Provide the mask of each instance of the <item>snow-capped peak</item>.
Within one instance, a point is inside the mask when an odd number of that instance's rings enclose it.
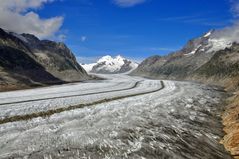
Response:
[[[125,58],[119,55],[114,58],[112,56],[108,55],[104,56],[103,57],[99,59],[97,63],[105,62],[109,62],[122,61],[127,60]]]
[[[89,64],[82,65],[85,69],[87,72],[102,73],[124,73],[136,68],[138,65],[138,64],[119,55],[115,57],[109,56],[111,55],[107,55],[105,56],[104,56],[97,61],[97,63]]]
[[[231,41],[221,36],[217,35],[217,31],[213,30],[210,31],[206,33],[202,36],[193,40],[189,43],[185,47],[187,51],[184,55],[187,56],[192,56],[197,53],[214,53],[220,50],[225,50],[223,49],[231,47],[232,43]]]
[[[102,57],[96,62],[99,63],[108,61],[112,61],[114,59],[109,55],[107,55]]]
[[[214,30],[212,30],[205,35],[204,36],[204,37],[208,37],[208,45],[206,47],[210,49],[206,51],[207,53],[212,52],[214,52],[225,49],[226,48],[231,47],[232,43],[233,42],[227,39],[222,36],[220,36],[220,33],[218,36],[218,32]]]
[[[116,56],[116,58],[118,61],[123,60],[125,60],[125,58],[120,55]]]
[[[206,33],[203,37],[206,38],[212,35],[212,31],[210,31]]]

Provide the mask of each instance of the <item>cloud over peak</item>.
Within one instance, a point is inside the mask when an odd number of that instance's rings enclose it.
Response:
[[[239,40],[239,18],[238,20],[239,16],[239,0],[229,0],[231,6],[231,10],[233,14],[233,15],[235,18],[232,24],[232,25],[226,27],[216,31],[214,34],[214,37],[219,39],[223,39],[227,41],[232,43],[233,42],[237,42],[238,44]]]
[[[122,7],[126,8],[127,7],[132,7],[139,4],[146,2],[146,0],[113,0],[114,3],[119,6]]]
[[[35,35],[39,37],[40,38],[46,38],[54,36],[57,31],[59,30],[62,25],[63,21],[64,18],[60,16],[58,17],[54,17],[46,19],[42,18],[36,13],[28,10],[40,9],[44,4],[49,3],[55,1],[53,0],[1,0],[0,11],[0,27],[4,29],[18,33],[30,33]]]

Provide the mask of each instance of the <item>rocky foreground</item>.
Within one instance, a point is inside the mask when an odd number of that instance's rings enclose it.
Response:
[[[223,114],[222,119],[223,117],[224,130],[226,134],[221,142],[230,153],[231,151],[231,153],[235,159],[239,159],[239,114],[239,92],[236,92],[235,95],[228,100],[228,105],[226,110]]]

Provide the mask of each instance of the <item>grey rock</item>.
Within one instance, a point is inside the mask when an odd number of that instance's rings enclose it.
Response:
[[[47,40],[40,40],[33,35],[29,34],[21,34],[21,35],[11,32],[7,32],[0,28],[0,85],[4,84],[6,87],[10,86],[18,88],[38,85],[53,84],[78,81],[85,80],[90,78],[84,69],[78,64],[74,55],[70,50],[65,44]]]

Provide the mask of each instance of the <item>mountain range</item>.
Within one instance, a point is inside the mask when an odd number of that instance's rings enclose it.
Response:
[[[64,43],[51,41],[47,40],[39,40],[36,36],[29,34],[18,34],[1,29],[0,30],[0,82],[1,90],[5,90],[18,89],[30,87],[35,86],[45,85],[78,81],[85,80],[90,78],[84,69],[78,64],[74,55],[70,50]]]
[[[78,81],[90,79],[91,78],[86,72],[95,73],[111,74],[131,72],[131,75],[135,75],[153,78],[180,80],[194,80],[226,86],[233,88],[239,86],[239,44],[223,37],[218,36],[218,32],[214,30],[208,32],[197,38],[191,40],[180,50],[169,54],[165,56],[160,56],[158,55],[147,58],[140,65],[121,56],[112,57],[108,55],[101,58],[95,63],[79,65],[75,56],[64,43],[47,40],[39,40],[36,36],[29,34],[18,34],[1,29],[0,30],[0,80],[1,90],[8,89],[14,89],[41,85],[45,85]]]
[[[83,68],[88,72],[94,73],[109,74],[126,73],[132,71],[138,67],[138,65],[137,63],[123,57],[119,55],[115,57],[111,57],[110,55],[106,55],[108,56],[104,56],[97,61],[96,63],[88,64],[82,64]]]
[[[153,78],[168,79],[177,80],[193,80],[206,82],[212,84],[218,84],[229,87],[233,88],[239,86],[239,44],[222,37],[217,36],[217,31],[212,30],[202,36],[189,41],[181,50],[171,53],[165,56],[153,56],[146,59],[141,63],[137,69],[132,72],[132,75],[136,75],[148,77]]]

